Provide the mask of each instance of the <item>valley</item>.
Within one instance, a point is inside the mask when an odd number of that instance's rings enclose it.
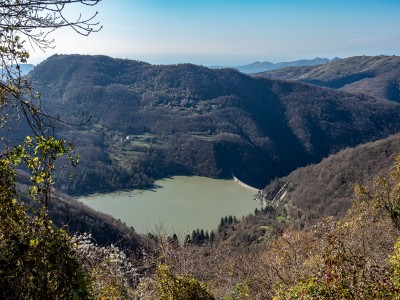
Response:
[[[145,190],[138,190],[122,191],[105,194],[97,194],[86,197],[81,197],[77,199],[98,211],[109,214],[134,228],[136,232],[143,234],[151,233],[159,235],[159,231],[170,235],[177,234],[182,242],[187,234],[191,234],[193,230],[202,229],[207,232],[216,231],[221,218],[225,216],[235,216],[240,219],[244,216],[253,213],[256,208],[260,210],[261,206],[254,198],[254,192],[242,187],[232,180],[221,180],[192,176],[175,176],[170,178],[155,181],[153,188]]]
[[[36,67],[31,76],[31,81],[38,89],[49,112],[63,112],[63,117],[73,123],[91,118],[85,126],[64,126],[59,132],[60,137],[75,141],[76,147],[82,158],[80,167],[72,170],[74,175],[71,183],[66,181],[71,170],[61,170],[58,175],[57,187],[70,194],[79,195],[130,188],[152,187],[154,180],[175,175],[194,175],[215,178],[229,178],[231,170],[246,183],[260,189],[276,177],[284,176],[299,167],[318,162],[323,158],[344,148],[387,137],[399,131],[400,105],[394,102],[302,83],[253,78],[231,69],[214,70],[189,64],[165,66],[158,66],[136,61],[114,59],[102,56],[58,55],[50,58]]]
[[[399,1],[362,2],[316,1],[312,3],[291,1],[187,1],[20,0],[0,2],[0,299],[243,300],[337,300],[400,300],[400,74]]]
[[[103,56],[56,55],[38,65],[28,77],[38,91],[47,111],[53,115],[60,114],[67,121],[57,128],[57,137],[72,141],[81,158],[78,168],[59,168],[54,173],[55,185],[59,190],[51,203],[49,214],[55,224],[72,232],[86,232],[101,245],[117,244],[139,260],[138,265],[154,273],[154,259],[147,260],[148,255],[162,258],[177,272],[188,272],[197,278],[214,278],[206,281],[214,293],[222,295],[236,288],[226,281],[226,270],[233,268],[230,278],[235,282],[252,281],[251,295],[258,296],[261,290],[269,300],[277,293],[291,293],[290,284],[281,282],[282,288],[276,289],[275,282],[312,274],[319,265],[311,264],[311,270],[303,270],[311,250],[314,259],[330,253],[330,247],[336,247],[331,237],[339,239],[357,253],[382,260],[391,250],[397,230],[392,224],[397,218],[386,214],[385,209],[363,204],[380,198],[373,193],[380,193],[375,176],[396,176],[396,156],[399,152],[400,104],[391,97],[376,97],[375,93],[344,90],[348,85],[334,89],[315,82],[302,82],[296,78],[274,79],[256,75],[246,75],[231,69],[214,70],[190,64],[159,66],[136,61],[115,59]],[[364,58],[368,67],[373,60],[387,62],[385,69],[376,68],[376,78],[391,78],[383,72],[396,68],[389,63],[396,59]],[[19,178],[18,192],[26,203],[33,204],[26,196],[27,176]],[[334,68],[341,60],[326,63],[312,68]],[[382,178],[385,189],[396,189],[396,184]],[[300,257],[300,266],[295,265],[291,259],[294,250]],[[17,136],[23,136],[27,130],[22,122]],[[154,280],[142,273],[141,280]],[[368,241],[369,249],[360,247]],[[145,291],[153,296],[154,289]],[[384,263],[375,268],[387,268]]]
[[[400,130],[400,105],[395,102],[308,84],[251,77],[230,69],[213,70],[193,65],[156,66],[141,62],[115,59],[103,56],[57,55],[40,64],[32,73],[31,79],[38,87],[49,112],[63,111],[63,117],[76,123],[86,118],[91,120],[82,126],[64,126],[58,131],[59,136],[73,141],[82,159],[78,168],[60,170],[56,174],[56,186],[65,192],[80,197],[90,206],[125,222],[140,232],[145,233],[144,228],[154,227],[160,219],[152,212],[157,210],[149,199],[147,209],[139,209],[131,197],[139,199],[133,190],[146,188],[151,190],[158,181],[172,176],[202,176],[222,180],[231,179],[233,174],[263,193],[259,197],[267,201],[276,197],[278,190],[285,188],[284,194],[273,210],[276,214],[297,222],[300,227],[309,227],[323,215],[341,216],[350,207],[354,184],[373,180],[374,175],[387,171],[398,149],[395,134]],[[335,167],[324,167],[324,177],[329,179],[321,186],[317,183],[323,179],[312,179],[314,165],[325,162],[327,157],[342,157],[340,150],[380,139],[376,152],[383,147],[388,154],[383,160],[383,170],[378,170],[378,160],[366,150],[351,159],[338,158]],[[258,227],[270,222],[269,231],[278,234],[286,226],[275,222],[273,215],[261,213],[251,220],[246,229],[231,232],[227,227],[223,239],[249,244],[267,233]],[[198,228],[215,231],[219,222],[217,217],[201,226],[197,221],[193,226],[175,225],[180,233]],[[152,195],[159,201],[174,201],[176,196],[161,196],[164,190],[155,188],[156,193],[143,192],[140,197]],[[371,176],[357,164],[357,168],[352,167],[359,158],[370,161]],[[251,209],[236,210],[238,218],[262,207],[243,200]],[[200,202],[211,204],[213,198],[201,193],[201,188],[196,194]],[[333,68],[343,61],[333,61],[319,66],[302,68]],[[216,213],[221,217],[234,213],[222,208]],[[147,217],[151,224],[141,219],[143,210],[156,218]],[[173,208],[171,220],[176,219],[174,214],[184,214]],[[191,206],[193,197],[185,197]],[[65,180],[72,171],[72,181]],[[348,174],[352,169],[361,173]],[[377,58],[377,66],[383,58]],[[392,68],[388,63],[384,70]],[[134,215],[125,215],[128,210]]]

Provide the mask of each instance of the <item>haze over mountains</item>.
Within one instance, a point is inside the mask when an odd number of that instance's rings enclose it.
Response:
[[[255,75],[262,77],[274,79],[294,80],[347,91],[352,92],[368,94],[372,96],[400,102],[400,56],[356,56],[320,65],[305,67],[290,67],[272,71],[265,72]]]
[[[321,58],[317,57],[317,58],[309,60],[305,59],[295,61],[285,62],[274,63],[266,61],[264,62],[257,61],[248,65],[238,66],[231,67],[238,70],[247,74],[275,70],[291,66],[311,66],[319,64],[322,64],[339,60],[341,59],[336,57],[332,59],[325,58]],[[211,66],[211,68],[225,68],[220,66]]]
[[[36,65],[30,64],[25,63],[23,64],[19,64],[17,70],[17,65],[13,65],[10,70],[10,71],[14,73],[18,73],[19,72],[21,76],[25,76],[29,74],[30,70],[31,72],[35,66]],[[0,75],[2,74],[3,70],[4,69],[0,68]]]
[[[214,70],[190,64],[166,66],[155,66],[141,62],[109,58],[104,56],[55,55],[36,67],[32,74],[32,80],[42,94],[50,111],[59,112],[72,121],[78,121],[82,113],[93,118],[88,126],[80,128],[64,128],[61,132],[62,136],[76,141],[83,162],[75,171],[72,183],[65,181],[66,174],[60,174],[59,188],[73,194],[78,194],[125,188],[151,185],[153,179],[180,174],[216,177],[229,177],[231,170],[246,182],[261,188],[273,178],[286,175],[297,168],[315,162],[342,149],[386,137],[399,131],[400,104],[390,101],[307,84],[251,77],[231,69]]]

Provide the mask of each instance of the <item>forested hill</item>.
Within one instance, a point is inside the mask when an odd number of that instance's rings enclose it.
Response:
[[[104,246],[113,244],[122,247],[127,250],[137,252],[143,250],[150,249],[151,243],[146,237],[136,233],[133,228],[110,216],[92,209],[74,198],[55,190],[49,208],[49,216],[56,226],[67,230],[72,235],[78,233],[82,234],[85,233],[90,234],[97,244]],[[30,209],[35,209],[39,208],[39,203],[30,197],[27,190],[31,184],[29,178],[30,176],[26,173],[18,171],[16,188],[18,196]]]
[[[322,160],[320,163],[297,169],[285,177],[276,179],[267,186],[264,191],[267,199],[275,199],[275,203],[287,207],[289,215],[295,218],[300,218],[305,222],[314,221],[322,217],[329,216],[343,216],[350,207],[354,197],[354,188],[356,184],[360,184],[370,187],[377,176],[386,176],[393,165],[396,157],[400,152],[400,135],[398,134],[381,140],[345,149]]]
[[[191,174],[215,177],[229,176],[232,169],[242,180],[261,188],[274,177],[285,175],[297,168],[321,159],[348,146],[352,146],[382,138],[399,131],[400,104],[392,102],[311,85],[250,77],[232,69],[213,70],[191,64],[156,66],[141,62],[99,56],[55,55],[40,64],[32,72],[31,79],[50,112],[59,114],[74,123],[83,116],[93,116],[88,125],[81,127],[63,127],[61,135],[76,142],[82,158],[71,183],[67,182],[69,171],[60,174],[59,186],[62,190],[76,194],[152,184],[152,179],[177,174]]]
[[[352,92],[365,93],[375,97],[383,98],[393,101],[400,102],[400,56],[356,56],[316,66],[298,67],[290,67],[277,70],[260,73],[255,76],[278,79],[293,80],[305,82]]]

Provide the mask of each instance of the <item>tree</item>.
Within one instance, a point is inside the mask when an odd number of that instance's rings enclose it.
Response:
[[[20,64],[28,62],[29,54],[28,47],[42,51],[54,47],[54,40],[50,38],[51,32],[63,27],[69,27],[80,35],[88,35],[101,29],[99,23],[94,21],[97,12],[87,18],[82,17],[79,13],[76,19],[70,20],[65,14],[66,8],[76,5],[94,6],[102,0],[40,0],[36,1],[26,0],[0,0],[0,61],[1,67],[0,94],[0,128],[9,132],[2,134],[2,148],[0,152],[0,158],[6,159],[14,155],[20,155],[20,161],[26,164],[29,170],[40,177],[31,178],[35,187],[32,191],[37,191],[36,196],[47,208],[50,197],[52,182],[51,172],[54,168],[54,162],[57,157],[57,151],[61,154],[71,151],[72,147],[64,141],[57,141],[53,138],[56,125],[60,123],[67,123],[59,116],[49,115],[41,102],[39,94],[35,94],[27,79],[21,75]],[[15,137],[16,126],[28,127],[33,137],[20,145],[18,150],[13,149]],[[40,155],[37,155],[37,147],[41,148]],[[32,162],[39,162],[39,166],[33,166]],[[76,156],[72,163],[76,164]]]
[[[156,288],[158,296],[158,299],[163,300],[212,300],[216,298],[208,291],[207,287],[197,280],[189,275],[185,274],[181,275],[176,275],[171,272],[170,268],[166,265],[158,265],[156,272],[156,279],[157,283]]]
[[[211,231],[209,239],[211,244],[212,243],[215,241],[215,235],[214,231]]]
[[[27,40],[33,46],[35,46],[42,50],[54,47],[54,40],[49,38],[49,33],[57,29],[64,27],[69,27],[79,34],[86,36],[93,32],[98,32],[101,28],[98,22],[94,22],[97,12],[87,18],[82,17],[80,13],[74,21],[65,15],[65,9],[75,4],[79,4],[89,6],[94,6],[102,0],[0,0],[0,24],[2,51],[11,54],[8,56],[2,56],[3,63],[19,63],[18,60],[22,59],[25,63],[29,55],[24,45]]]
[[[78,260],[74,250],[71,246],[68,233],[54,227],[50,221],[40,215],[29,217],[24,206],[15,199],[15,172],[7,161],[0,159],[0,272],[0,299],[66,299],[74,296],[83,299],[87,299],[90,292],[90,279],[86,275],[86,271]]]
[[[356,192],[364,202],[364,206],[369,206],[375,214],[384,214],[389,216],[394,225],[398,229],[400,229],[400,155],[398,155],[394,165],[391,169],[389,176],[385,177],[376,177],[373,188],[371,189],[357,185],[356,188]]]
[[[54,40],[50,39],[50,33],[62,27],[70,27],[79,34],[86,35],[101,30],[99,24],[94,21],[95,13],[88,18],[82,18],[80,14],[76,20],[70,20],[64,13],[66,8],[72,5],[96,5],[101,0],[0,0],[0,61],[1,67],[0,94],[0,130],[2,130],[0,148],[0,292],[1,299],[45,299],[88,298],[91,289],[85,268],[81,265],[71,244],[69,235],[63,230],[56,228],[48,218],[47,213],[53,183],[52,172],[56,167],[54,162],[67,153],[73,166],[77,163],[78,157],[71,154],[72,146],[64,140],[57,140],[54,136],[56,125],[61,122],[66,123],[60,116],[49,115],[40,100],[40,95],[34,93],[27,79],[21,76],[20,63],[26,63],[29,57],[28,46],[43,51],[54,46]],[[31,184],[28,195],[42,203],[42,207],[27,214],[26,209],[18,200],[16,189],[16,170],[19,166],[29,172]],[[15,132],[25,125],[29,134],[21,144],[15,138]]]
[[[388,176],[376,178],[374,185],[370,188],[357,185],[355,189],[358,196],[344,218],[339,221],[333,221],[328,227],[317,224],[312,231],[304,234],[309,237],[324,228],[325,234],[313,239],[319,244],[311,258],[308,258],[308,262],[303,261],[301,265],[311,267],[298,277],[295,284],[283,282],[278,289],[275,299],[399,299],[400,249],[399,231],[400,217],[399,211],[400,165],[400,157],[398,156]],[[295,249],[297,259],[301,252],[309,254],[310,250],[304,251],[299,247]],[[307,244],[307,240],[303,237],[302,244]],[[279,251],[284,252],[281,246]]]

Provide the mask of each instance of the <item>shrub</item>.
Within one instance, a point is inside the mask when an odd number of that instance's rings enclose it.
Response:
[[[158,299],[161,300],[215,300],[214,296],[210,293],[204,285],[194,278],[188,275],[183,275],[177,276],[173,274],[170,270],[168,266],[164,265],[159,265],[156,272],[157,288]]]

